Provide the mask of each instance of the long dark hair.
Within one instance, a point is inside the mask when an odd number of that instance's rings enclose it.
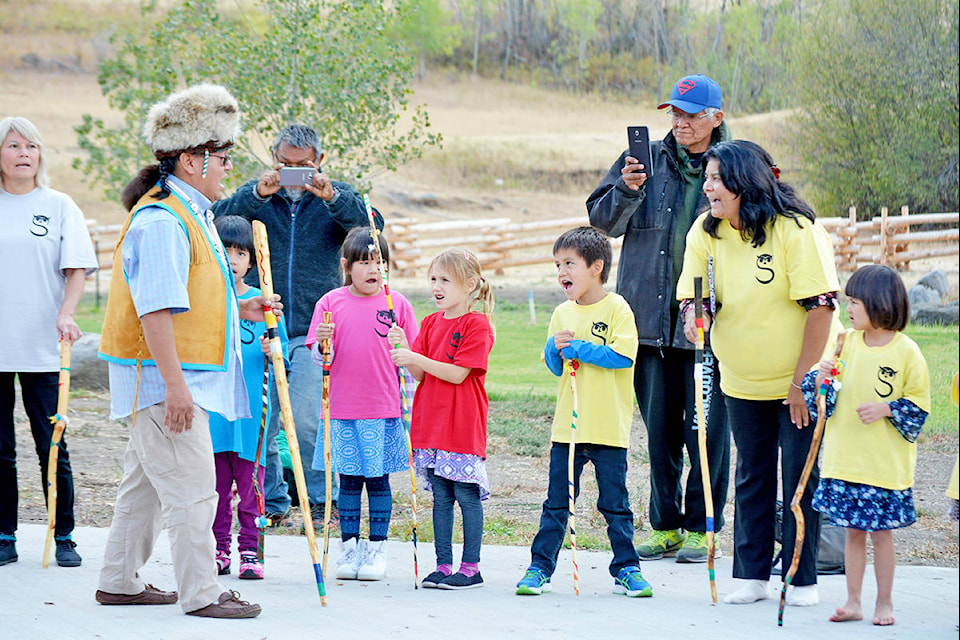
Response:
[[[370,227],[353,227],[348,233],[341,247],[341,255],[345,259],[344,270],[344,283],[347,287],[352,284],[351,269],[354,263],[358,261],[371,260],[376,257]],[[378,233],[379,247],[385,265],[389,265],[390,255],[389,246],[383,235]]]
[[[772,158],[769,153],[757,144],[743,140],[733,140],[711,147],[704,155],[702,162],[704,166],[711,160],[718,160],[721,179],[725,188],[740,198],[739,218],[741,238],[745,241],[750,240],[754,248],[763,245],[766,239],[766,224],[775,223],[778,216],[790,218],[800,227],[799,215],[814,222],[816,216],[811,206],[802,199],[790,185],[779,181]],[[703,229],[715,239],[721,220],[708,215],[703,222]]]
[[[160,190],[156,197],[161,201],[171,195],[166,183],[167,177],[173,174],[181,153],[202,154],[206,151],[215,152],[233,147],[233,143],[221,144],[212,140],[206,144],[179,152],[169,153],[158,159],[158,162],[147,166],[140,170],[136,176],[128,182],[121,192],[121,202],[127,211],[131,211],[138,201],[155,187],[159,186]]]

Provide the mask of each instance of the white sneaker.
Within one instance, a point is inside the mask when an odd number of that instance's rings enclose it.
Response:
[[[387,566],[385,540],[384,541],[368,542],[366,545],[366,551],[362,565],[359,568],[356,576],[358,580],[381,580],[385,578]]]
[[[364,550],[363,546],[358,544],[358,538],[351,538],[341,544],[341,554],[337,561],[337,565],[335,577],[341,580],[353,580],[357,579],[358,571],[363,562],[364,554]]]

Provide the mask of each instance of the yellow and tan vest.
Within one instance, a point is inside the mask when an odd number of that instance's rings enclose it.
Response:
[[[123,272],[122,245],[130,224],[139,211],[148,206],[158,206],[178,217],[187,234],[190,244],[190,263],[188,281],[189,311],[173,315],[174,335],[178,355],[183,369],[226,370],[227,302],[226,279],[207,235],[186,204],[174,193],[162,200],[156,199],[159,189],[154,189],[142,197],[134,208],[122,227],[114,254],[110,289],[100,343],[100,357],[108,361],[123,364],[154,364],[153,360],[144,338],[142,325],[136,311],[126,277]]]

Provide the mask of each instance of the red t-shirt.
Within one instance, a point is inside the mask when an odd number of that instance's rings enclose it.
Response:
[[[493,332],[486,316],[481,313],[468,313],[455,319],[445,319],[441,311],[428,316],[422,321],[420,332],[411,347],[414,351],[434,360],[472,369],[461,384],[453,384],[426,373],[415,394],[411,428],[412,447],[422,449],[438,449],[450,452],[476,455],[486,458],[488,400],[484,385],[488,359],[494,340]]]

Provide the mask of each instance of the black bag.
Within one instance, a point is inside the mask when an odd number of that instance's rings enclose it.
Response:
[[[818,555],[817,560],[817,574],[822,575],[839,575],[845,573],[845,528],[833,525],[826,521],[822,513],[820,513],[821,524]],[[776,507],[775,540],[782,545],[782,529],[783,507],[782,501],[777,500]],[[782,549],[773,560],[772,574],[783,575]]]

